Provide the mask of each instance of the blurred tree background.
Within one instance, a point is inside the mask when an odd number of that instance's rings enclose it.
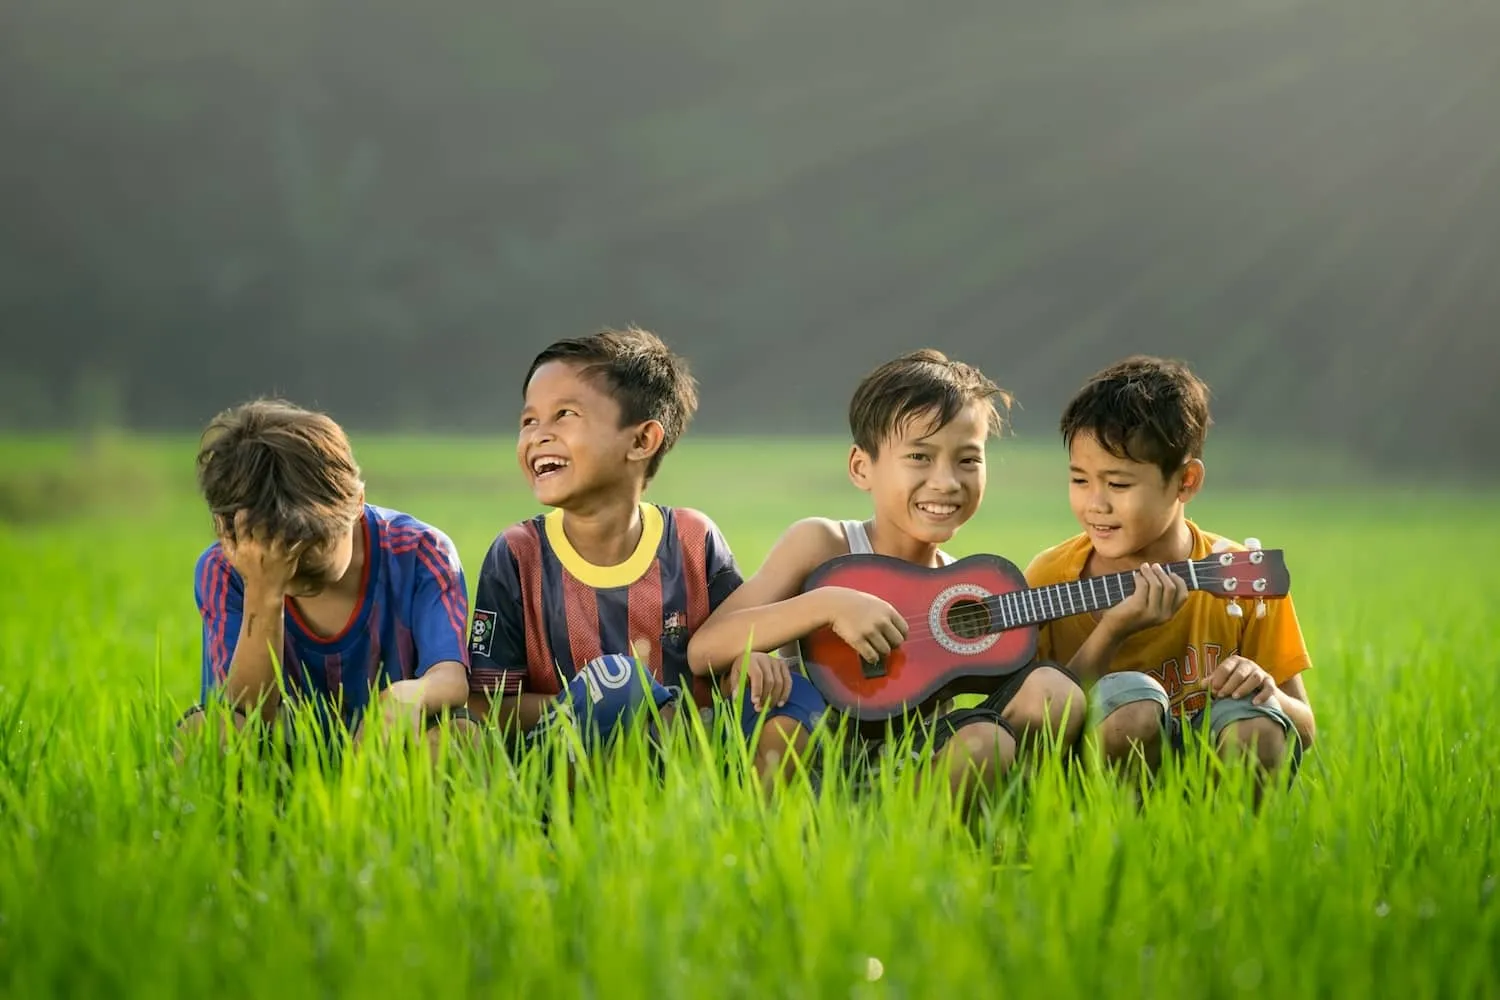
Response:
[[[1050,437],[1061,402],[1092,369],[1137,349],[1186,357],[1214,384],[1220,427],[1347,448],[1375,461],[1475,472],[1493,468],[1500,281],[1500,8],[1493,0],[1222,0],[1209,4],[1170,0],[636,0],[632,3],[345,0],[20,0],[0,8],[0,425],[22,429],[102,423],[194,430],[223,405],[271,391],[326,408],[355,429],[511,430],[523,366],[546,340],[636,321],[690,355],[705,391],[698,430],[841,432],[847,394],[865,368],[901,350],[930,344],[980,364],[1019,397],[1018,430]]]

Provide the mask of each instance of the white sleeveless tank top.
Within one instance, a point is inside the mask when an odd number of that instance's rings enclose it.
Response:
[[[873,548],[863,521],[855,520],[842,520],[841,523],[846,539],[851,554],[873,554]],[[939,549],[938,554],[939,558],[944,565],[949,565],[955,561],[953,557]]]

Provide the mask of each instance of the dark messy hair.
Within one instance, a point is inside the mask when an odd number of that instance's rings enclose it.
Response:
[[[972,365],[950,359],[937,350],[925,349],[906,354],[879,366],[861,381],[852,396],[848,417],[854,444],[873,458],[878,456],[879,448],[910,421],[931,414],[931,432],[946,426],[965,408],[977,402],[984,404],[990,433],[999,434],[1004,427],[1003,412],[1008,413],[1013,398]]]
[[[213,517],[218,534],[237,541],[236,514],[246,512],[242,528],[257,536],[312,545],[334,541],[351,527],[362,508],[364,484],[345,432],[332,418],[279,399],[260,399],[220,412],[202,433],[196,461],[198,487]],[[314,571],[314,567],[300,567],[299,574]]]
[[[663,443],[647,464],[646,481],[652,480],[666,454],[683,435],[698,406],[696,383],[685,360],[671,351],[654,333],[632,326],[624,330],[604,329],[586,337],[558,340],[536,356],[526,374],[522,387],[523,396],[536,370],[554,360],[576,367],[582,376],[596,382],[620,407],[622,427],[656,420],[664,430]]]
[[[1124,359],[1095,374],[1067,404],[1059,424],[1065,447],[1081,432],[1091,433],[1106,451],[1119,458],[1155,465],[1169,478],[1189,459],[1201,459],[1210,421],[1208,386],[1181,361],[1140,355]]]

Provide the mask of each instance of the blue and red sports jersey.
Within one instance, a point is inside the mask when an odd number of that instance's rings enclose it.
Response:
[[[455,548],[446,534],[404,513],[366,504],[363,521],[365,553],[360,600],[340,634],[325,638],[316,635],[304,624],[291,598],[286,599],[284,643],[280,658],[287,688],[295,697],[313,697],[327,707],[337,706],[344,722],[351,729],[368,703],[372,689],[378,691],[394,681],[422,676],[434,664],[448,660],[468,664],[466,629],[468,606],[465,577]],[[240,631],[244,589],[241,577],[229,564],[217,541],[197,561],[195,591],[203,626],[202,695],[205,701],[226,676]]]
[[[729,546],[715,524],[700,511],[642,503],[643,532],[634,554],[618,566],[596,566],[583,559],[565,537],[560,509],[519,522],[497,537],[483,562],[476,594],[469,646],[472,687],[485,692],[559,694],[581,666],[605,654],[636,654],[659,683],[690,690],[699,705],[711,704],[712,682],[693,678],[687,663],[687,640],[717,606],[743,582]]]

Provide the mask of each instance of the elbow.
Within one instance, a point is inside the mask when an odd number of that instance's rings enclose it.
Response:
[[[687,649],[687,661],[690,672],[696,677],[706,677],[713,675],[713,664],[723,661],[713,643],[713,633],[700,629],[689,641]]]
[[[428,672],[425,683],[431,706],[437,709],[454,708],[468,704],[470,693],[470,682],[467,670],[462,663],[448,661]]]

